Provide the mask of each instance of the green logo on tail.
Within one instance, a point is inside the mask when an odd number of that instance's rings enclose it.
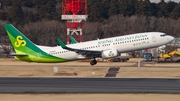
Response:
[[[24,46],[26,45],[26,41],[25,40],[21,40],[23,39],[22,36],[17,36],[16,39],[17,41],[13,44],[17,47]]]

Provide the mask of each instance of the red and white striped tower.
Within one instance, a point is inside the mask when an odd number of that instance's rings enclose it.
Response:
[[[67,44],[71,43],[69,36],[71,35],[72,36],[79,42],[82,42],[82,23],[83,19],[85,22],[87,18],[87,0],[63,0],[62,7],[62,18],[60,19],[65,20],[67,20],[66,27],[67,25]]]

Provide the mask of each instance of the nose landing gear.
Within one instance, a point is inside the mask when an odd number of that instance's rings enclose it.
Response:
[[[92,66],[97,64],[97,62],[95,58],[92,60],[91,59],[90,65]]]

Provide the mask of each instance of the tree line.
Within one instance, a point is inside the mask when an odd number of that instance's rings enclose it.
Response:
[[[169,35],[172,35],[176,37],[180,37],[180,27],[179,29],[180,23],[180,19],[176,20],[162,17],[161,18],[153,17],[139,16],[123,17],[125,16],[118,14],[120,15],[116,15],[112,16],[108,19],[103,22],[83,22],[83,41],[96,40],[97,38],[99,39],[117,36],[143,32],[163,32]],[[55,39],[57,38],[61,38],[63,42],[67,43],[66,42],[66,34],[67,36],[66,24],[65,22],[61,22],[54,20],[50,21],[46,21],[30,22],[29,24],[14,26],[16,27],[31,40],[35,43],[41,45],[45,45],[54,46],[58,45],[58,44]],[[0,21],[0,31],[1,29],[0,36],[0,43],[10,43],[9,39],[4,29],[3,24],[7,22],[4,22]]]
[[[93,22],[101,21],[102,22],[107,19],[114,15],[116,15],[120,14],[124,16],[142,15],[145,16],[161,17],[170,18],[177,20],[180,16],[180,4],[172,1],[166,2],[162,0],[158,3],[152,3],[148,0],[87,0],[88,2],[88,17],[89,15],[88,21]],[[56,20],[61,21],[62,7],[62,0],[1,0],[0,16],[0,20],[4,21],[8,21],[12,23],[21,24],[26,24],[26,23],[39,21],[44,19],[51,20]]]

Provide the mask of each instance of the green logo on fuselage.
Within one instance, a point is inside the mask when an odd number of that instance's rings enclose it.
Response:
[[[111,50],[109,53],[109,56],[114,56],[114,54]]]

